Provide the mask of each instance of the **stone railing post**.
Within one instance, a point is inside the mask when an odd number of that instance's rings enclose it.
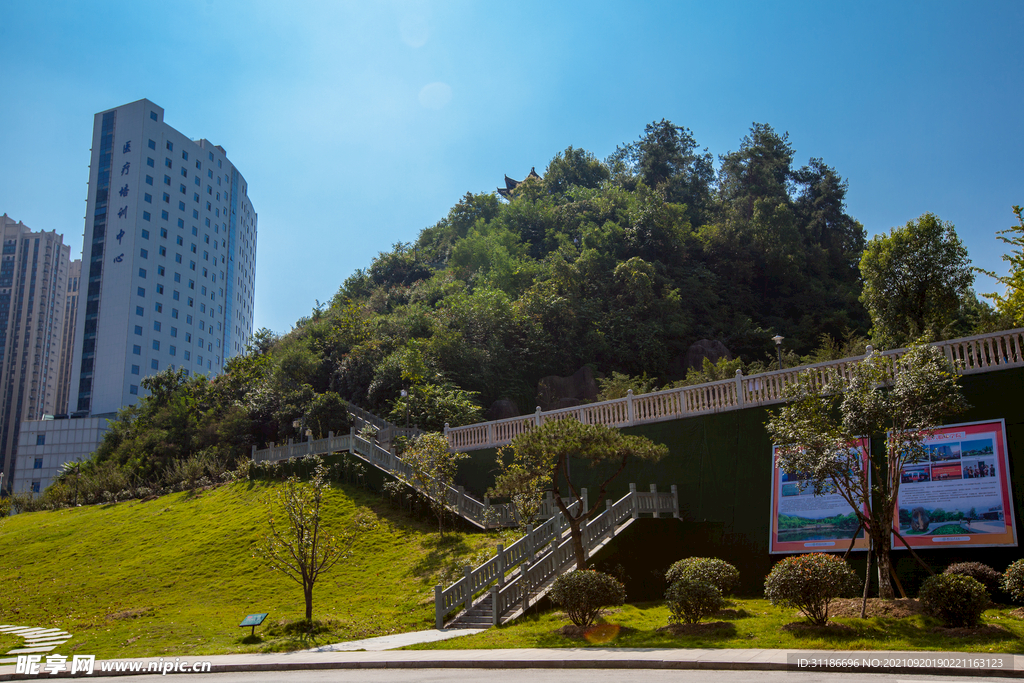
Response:
[[[738,406],[742,406],[745,405],[745,398],[743,390],[743,374],[742,369],[737,369],[735,374],[736,392],[736,401]]]
[[[464,566],[464,602],[463,600],[464,609],[468,609],[471,604],[473,591],[472,584],[472,567],[468,564]]]
[[[583,510],[580,510],[581,514],[585,514],[589,509],[588,492],[587,488],[583,487],[585,488],[581,488],[580,492],[582,500]]]
[[[493,421],[487,423],[486,435],[487,445],[491,445],[495,444],[494,429]]]
[[[255,444],[253,444],[251,450],[251,459],[255,461],[256,457],[257,448]]]
[[[535,426],[539,427],[542,423],[542,417],[541,415],[542,411],[540,406],[536,406],[534,418],[535,422]]]
[[[673,500],[673,506],[674,508],[673,517],[677,519],[680,517],[678,497],[678,492],[677,485],[671,485],[671,492]]]
[[[634,397],[632,389],[628,389],[626,397],[627,417],[627,425],[633,425],[635,420],[634,403]]]
[[[529,570],[531,566],[531,559],[524,559],[521,565],[521,574],[520,579],[522,594],[522,605],[524,613],[529,607],[529,602],[530,584],[528,576]]]
[[[492,585],[490,589],[492,614],[492,626],[497,627],[500,621],[500,614],[498,606],[499,590],[498,585]]]
[[[639,507],[639,499],[635,483],[631,483],[629,486],[632,506],[632,517],[634,520],[639,518],[640,514]]]
[[[528,524],[526,528],[527,554],[528,559],[532,561],[535,555],[533,524]]]
[[[443,589],[441,584],[436,585],[434,590],[435,600],[435,628],[441,631],[444,627],[444,618],[445,614],[443,606],[442,593]]]
[[[504,586],[505,582],[505,561],[503,544],[498,544],[496,548],[497,583],[497,586]]]
[[[657,491],[657,485],[652,483],[650,486],[650,492],[652,495],[653,501],[654,515],[653,515],[655,519],[660,518],[660,502]]]

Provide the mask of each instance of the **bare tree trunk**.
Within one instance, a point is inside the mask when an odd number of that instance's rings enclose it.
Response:
[[[885,539],[876,539],[876,549],[878,565],[879,598],[890,600],[895,599],[892,583],[890,578],[891,564],[889,541],[887,535]]]
[[[313,587],[311,583],[304,586],[305,608],[305,619],[310,625],[312,621],[313,595]]]
[[[862,619],[866,618],[866,605],[869,593],[870,578],[873,549],[873,545],[869,543],[868,555],[867,553],[865,580],[863,590],[861,616]]]
[[[577,570],[586,570],[586,558],[583,545],[580,519],[569,518],[570,528],[570,533],[576,558]]]

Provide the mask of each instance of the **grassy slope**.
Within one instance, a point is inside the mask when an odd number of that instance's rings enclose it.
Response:
[[[279,573],[268,570],[252,556],[252,547],[262,533],[266,513],[258,499],[276,484],[242,482],[192,494],[179,493],[152,500],[19,515],[4,521],[0,538],[0,623],[63,628],[75,636],[61,651],[108,656],[146,656],[225,653],[313,646],[313,642],[284,639],[277,642],[246,644],[241,641],[251,631],[236,626],[247,613],[270,612],[269,622],[302,618],[305,609],[299,585]],[[335,488],[327,497],[330,530],[340,534],[358,510],[377,524],[354,541],[352,556],[322,578],[314,590],[314,618],[337,620],[332,633],[319,638],[319,643],[433,627],[433,583],[444,566],[499,542],[494,536],[458,534],[439,544],[435,528],[389,508],[374,496],[357,490]]]
[[[561,627],[570,623],[563,613],[554,611],[527,618],[511,625],[469,637],[416,646],[408,649],[518,648],[523,647],[642,647],[811,649],[818,650],[938,650],[1003,653],[1024,651],[1024,621],[1010,616],[1010,608],[987,610],[983,618],[983,624],[1004,626],[1010,633],[952,636],[932,631],[940,622],[932,618],[916,616],[903,619],[881,618],[858,619],[840,618],[832,620],[850,628],[803,631],[782,630],[786,624],[802,621],[802,616],[794,610],[774,607],[764,600],[736,600],[732,608],[739,612],[740,616],[714,617],[705,621],[726,621],[727,626],[709,635],[676,636],[658,630],[669,622],[669,610],[661,603],[627,605],[606,615],[605,622],[623,627],[612,639],[596,638],[593,642],[565,637],[555,632]]]

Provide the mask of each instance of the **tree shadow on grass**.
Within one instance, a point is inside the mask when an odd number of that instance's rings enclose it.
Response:
[[[424,582],[429,582],[434,575],[451,566],[470,553],[471,549],[469,545],[463,537],[447,533],[443,539],[438,536],[432,536],[424,540],[423,545],[427,552],[412,568],[412,573],[423,578]]]

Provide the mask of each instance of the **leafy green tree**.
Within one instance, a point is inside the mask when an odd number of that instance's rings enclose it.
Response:
[[[330,487],[326,469],[321,462],[315,468],[311,482],[307,484],[292,476],[264,502],[267,507],[267,533],[254,549],[254,555],[273,570],[281,572],[302,586],[305,608],[305,620],[312,628],[313,590],[321,575],[327,572],[346,557],[355,533],[354,528],[343,538],[336,537],[323,528],[323,494]],[[283,514],[283,519],[278,518],[277,514]]]
[[[474,402],[475,392],[468,392],[450,385],[428,383],[414,386],[408,391],[408,396],[395,398],[388,419],[395,424],[405,424],[407,415],[411,424],[428,431],[442,431],[446,423],[450,428],[483,421],[483,410]]]
[[[586,558],[582,540],[582,525],[602,507],[610,483],[623,471],[630,460],[656,462],[668,454],[668,448],[642,437],[622,434],[619,430],[600,425],[584,425],[572,418],[552,421],[515,437],[510,446],[515,454],[517,469],[500,472],[496,479],[494,489],[500,495],[513,495],[522,488],[524,478],[531,481],[530,488],[537,491],[551,491],[555,502],[569,523],[578,570],[586,569]],[[589,508],[584,508],[579,488],[572,480],[568,466],[569,458],[578,458],[592,467],[607,463],[618,467],[601,484]]]
[[[335,392],[328,392],[315,395],[309,404],[302,421],[306,428],[311,430],[314,438],[325,438],[331,432],[338,434],[348,433],[351,423],[347,407],[344,401]]]
[[[927,213],[901,227],[892,229],[889,234],[876,236],[868,244],[859,265],[865,285],[861,299],[871,315],[873,339],[879,344],[892,348],[903,346],[929,333],[940,337],[970,296],[974,278],[967,252],[951,223],[943,222],[935,214]]]
[[[810,373],[803,373],[791,392],[791,401],[768,420],[765,427],[777,445],[778,464],[786,473],[807,472],[817,495],[833,487],[851,507],[871,538],[877,558],[880,598],[892,598],[890,547],[891,533],[903,538],[893,524],[903,468],[928,458],[923,442],[944,419],[967,409],[954,368],[936,346],[914,346],[890,366],[890,359],[875,353],[851,368],[849,379],[832,371],[823,384],[816,381]],[[885,450],[882,458],[872,459],[868,469],[863,468],[860,450],[853,447],[864,435],[882,435]]]
[[[991,271],[980,269],[978,270],[995,279],[1006,288],[1004,294],[992,293],[984,295],[995,300],[1000,313],[1011,319],[1014,326],[1024,326],[1024,217],[1021,206],[1013,206],[1013,212],[1017,219],[1018,224],[997,233],[997,238],[1012,249],[1009,253],[1003,255],[1002,260],[1009,263],[1009,273],[1005,276],[1000,276]]]
[[[401,458],[412,470],[412,480],[409,484],[426,494],[438,521],[439,535],[444,538],[445,519],[455,510],[448,499],[448,491],[453,487],[459,462],[467,458],[467,454],[450,451],[447,439],[440,433],[433,432],[419,435],[405,451]]]
[[[570,145],[564,152],[557,153],[548,166],[543,178],[544,184],[550,193],[564,193],[573,187],[596,188],[604,181],[608,179],[610,174],[607,166],[595,158],[592,153],[582,149],[575,149]]]

